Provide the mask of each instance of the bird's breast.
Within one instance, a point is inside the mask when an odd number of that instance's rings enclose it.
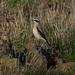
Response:
[[[36,27],[33,28],[33,33],[35,37],[39,40],[40,39],[42,39],[42,37],[39,33]]]

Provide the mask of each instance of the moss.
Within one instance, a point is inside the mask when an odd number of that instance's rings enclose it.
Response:
[[[10,67],[15,67],[16,65],[16,60],[14,58],[13,60],[8,58],[10,57],[8,55],[4,55],[0,60],[1,66]]]

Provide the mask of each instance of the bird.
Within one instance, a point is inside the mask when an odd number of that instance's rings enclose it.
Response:
[[[36,18],[37,19],[33,19],[33,24],[34,22],[33,29],[33,33],[36,39],[40,40],[44,40],[49,46],[49,44],[44,33],[44,32],[40,23],[40,20]]]

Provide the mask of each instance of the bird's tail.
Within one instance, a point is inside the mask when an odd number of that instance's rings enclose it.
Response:
[[[50,46],[49,41],[48,43],[47,39],[43,39],[46,43]]]

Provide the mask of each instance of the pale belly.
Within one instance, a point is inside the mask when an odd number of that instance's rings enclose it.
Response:
[[[39,33],[37,30],[33,30],[33,33],[36,39],[37,37],[38,40],[43,38],[41,37],[43,36],[39,35]]]

